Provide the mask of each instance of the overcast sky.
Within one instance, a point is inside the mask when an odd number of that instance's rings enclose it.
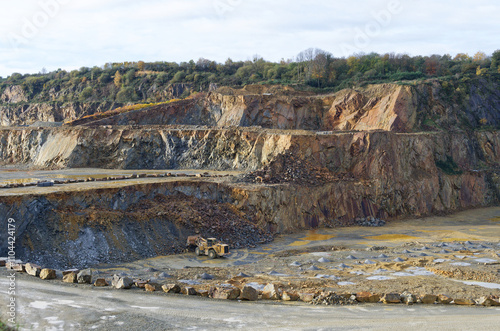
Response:
[[[301,51],[311,47],[320,48],[340,57],[355,53],[386,52],[405,53],[414,55],[449,54],[453,56],[460,52],[472,54],[482,51],[489,55],[500,47],[500,5],[498,0],[353,0],[349,1],[321,0],[300,1],[288,0],[50,0],[3,1],[0,16],[0,76],[6,77],[14,72],[36,73],[45,68],[49,71],[59,68],[69,70],[82,67],[101,66],[107,62],[139,61],[171,61],[180,62],[203,57],[223,63],[229,56],[234,60],[246,60],[257,54],[271,61],[293,58]]]

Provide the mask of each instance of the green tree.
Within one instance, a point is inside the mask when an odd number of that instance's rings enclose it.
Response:
[[[493,52],[491,59],[491,68],[493,69],[500,68],[500,50],[495,50],[497,51]]]
[[[164,84],[168,83],[168,82],[170,79],[170,75],[168,73],[164,72],[158,74],[156,80],[158,83],[163,85]]]
[[[128,85],[132,84],[135,78],[136,74],[136,70],[134,69],[130,69],[124,76],[126,84]]]
[[[472,60],[470,56],[466,53],[458,53],[453,60],[455,61],[462,62],[470,62]]]
[[[186,77],[186,75],[185,71],[181,70],[183,71],[179,71],[176,73],[171,81],[171,83],[175,83],[180,82]]]
[[[91,86],[84,88],[82,92],[81,92],[79,97],[81,101],[84,101],[92,97],[94,91],[93,90]]]
[[[124,87],[117,93],[116,97],[116,101],[119,102],[132,102],[137,100],[137,96],[133,88],[131,87]]]
[[[110,82],[111,81],[111,77],[109,73],[108,72],[103,72],[100,76],[99,75],[98,82],[102,84],[106,84]]]

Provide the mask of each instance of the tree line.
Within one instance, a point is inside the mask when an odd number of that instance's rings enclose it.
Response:
[[[93,68],[83,67],[78,70],[67,71],[60,69],[50,72],[43,70],[37,74],[23,74],[15,73],[5,78],[0,78],[0,93],[7,85],[20,85],[31,98],[38,96],[43,100],[50,90],[58,90],[71,88],[72,93],[67,93],[67,99],[80,101],[110,99],[122,102],[143,100],[146,96],[140,91],[151,86],[160,89],[174,83],[189,83],[194,91],[207,91],[211,83],[223,86],[243,86],[249,84],[275,84],[296,85],[304,88],[337,90],[369,83],[377,83],[407,80],[425,79],[434,77],[472,75],[484,76],[492,75],[497,78],[500,73],[500,49],[489,55],[479,51],[473,55],[462,53],[452,55],[410,56],[406,54],[385,53],[356,54],[348,57],[335,57],[332,53],[319,49],[311,48],[301,52],[293,59],[270,62],[257,55],[246,61],[234,61],[229,58],[222,63],[203,58],[180,63],[159,61],[147,63],[143,61],[108,63],[102,66]]]

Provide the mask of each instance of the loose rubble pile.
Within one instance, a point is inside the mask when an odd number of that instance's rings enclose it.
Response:
[[[296,156],[294,152],[289,151],[276,157],[276,159],[262,169],[247,173],[243,177],[242,182],[261,183],[271,184],[284,183],[290,183],[315,186],[342,179],[347,180],[349,175],[343,174],[336,174],[324,167],[320,167],[306,160],[301,159]]]
[[[355,223],[360,226],[373,227],[378,227],[386,225],[386,221],[376,218],[372,216],[369,216],[365,218],[357,218],[355,219]]]
[[[274,238],[272,233],[257,226],[253,217],[253,213],[236,209],[233,205],[226,203],[219,203],[209,200],[196,198],[179,193],[175,195],[156,195],[154,199],[150,200],[142,200],[138,203],[130,207],[126,212],[134,215],[134,219],[162,216],[188,229],[193,233],[202,233],[208,237],[214,237],[229,245],[230,248],[253,247],[258,244],[262,244],[270,241]]]

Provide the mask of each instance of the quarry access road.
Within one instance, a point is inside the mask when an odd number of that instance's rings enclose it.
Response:
[[[222,181],[227,182],[229,178],[244,173],[240,171],[185,170],[127,170],[88,168],[76,169],[42,170],[23,170],[0,168],[0,192],[0,196],[18,196],[34,194],[44,194],[68,192],[82,191],[96,189],[110,189],[136,185],[168,182],[209,180]],[[40,181],[55,181],[56,185],[47,187],[39,187],[35,184]],[[35,186],[7,188],[1,188],[2,185],[16,184],[21,185],[30,183]],[[62,185],[56,182],[72,181],[77,181],[85,180],[85,182],[69,182]],[[141,178],[128,178],[133,175],[141,175]],[[87,181],[88,178],[93,178],[93,181]],[[197,179],[197,175],[202,177]],[[100,180],[104,181],[95,181],[95,179]],[[102,180],[107,178],[110,180]]]
[[[183,329],[230,330],[239,329],[268,330],[272,329],[291,330],[333,329],[338,330],[383,330],[403,328],[409,330],[423,329],[454,330],[477,329],[492,330],[497,328],[500,322],[500,307],[464,307],[435,305],[405,306],[401,305],[323,306],[314,306],[296,303],[292,304],[258,303],[220,301],[160,293],[148,294],[138,291],[113,290],[109,288],[77,287],[47,282],[41,282],[26,275],[18,275],[16,286],[17,320],[21,330],[33,329],[54,330],[158,330]],[[9,298],[6,289],[8,285],[5,275],[6,270],[2,268],[0,282],[0,300],[4,319]]]

